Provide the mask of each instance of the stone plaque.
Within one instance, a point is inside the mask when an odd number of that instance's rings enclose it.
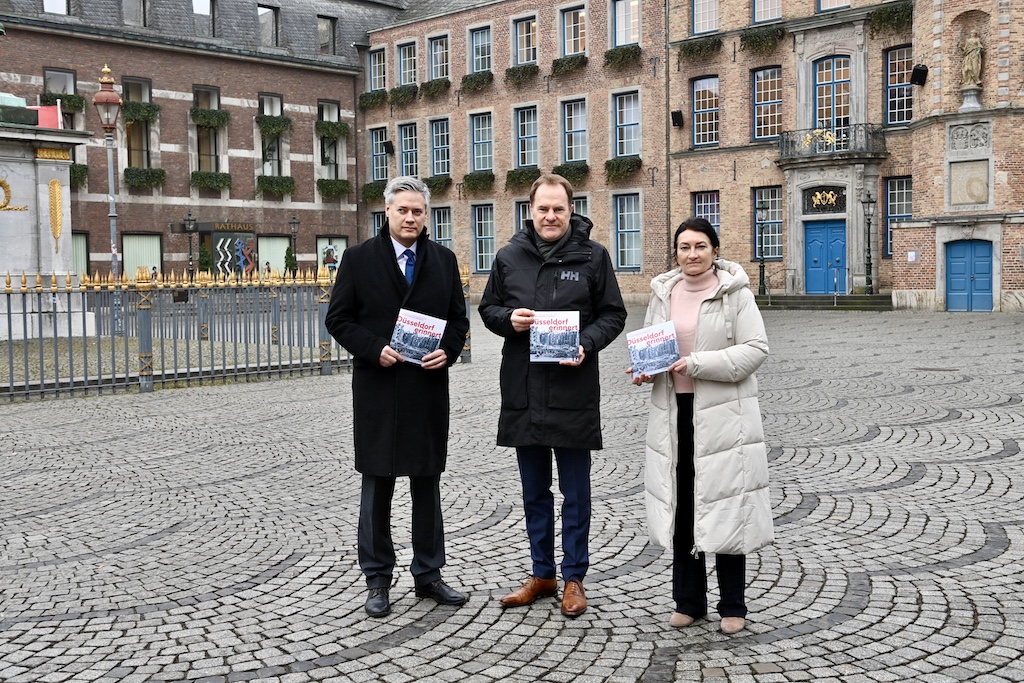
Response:
[[[989,200],[989,181],[988,176],[989,162],[984,160],[979,161],[955,162],[950,164],[950,204],[954,206],[988,204]]]

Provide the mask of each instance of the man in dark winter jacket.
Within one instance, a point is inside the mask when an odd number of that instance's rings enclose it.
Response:
[[[591,449],[602,449],[598,355],[624,328],[626,312],[609,255],[601,245],[589,239],[592,221],[571,211],[573,187],[565,178],[552,174],[541,176],[533,185],[530,197],[531,220],[497,254],[478,310],[487,328],[505,338],[500,375],[501,400],[497,444],[516,447],[523,490],[525,515],[531,550],[532,573],[522,587],[500,599],[503,607],[527,606],[539,598],[557,595],[554,548],[554,502],[551,490],[551,457],[554,452],[563,499],[562,515],[563,581],[562,614],[574,618],[585,612],[587,602],[582,583],[589,565],[588,539],[591,509],[590,471]],[[578,358],[554,363],[530,363],[530,328],[536,311],[579,311],[580,318]]]
[[[409,476],[412,501],[412,566],[416,595],[445,604],[462,605],[467,597],[446,585],[439,574],[445,559],[439,481],[446,464],[449,423],[448,367],[459,358],[469,328],[458,265],[454,253],[428,239],[424,228],[431,192],[421,180],[404,176],[391,181],[384,192],[388,230],[345,251],[335,281],[326,321],[327,330],[353,355],[352,389],[355,467],[363,475],[358,532],[358,558],[370,591],[364,608],[372,618],[390,614],[389,590],[396,558],[390,528],[390,511],[396,476]],[[439,348],[422,357],[422,366],[407,361],[389,344],[401,308],[447,321]]]

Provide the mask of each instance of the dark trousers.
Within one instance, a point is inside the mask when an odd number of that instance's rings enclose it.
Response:
[[[363,475],[358,530],[358,560],[369,588],[388,588],[391,584],[396,558],[391,532],[391,505],[396,477]],[[436,476],[409,477],[412,503],[411,533],[413,554],[411,570],[416,586],[423,586],[440,578],[440,569],[444,565],[445,551],[439,487],[440,474]]]
[[[553,450],[558,470],[559,488],[563,496],[562,515],[562,537],[563,559],[561,566],[562,577],[565,581],[574,580],[582,581],[589,566],[589,535],[591,511],[590,451],[585,449],[554,448],[538,446],[516,448],[523,490],[524,508],[533,566],[533,575],[543,579],[555,579],[554,498],[551,491],[552,475],[551,457]]]
[[[673,596],[677,612],[696,618],[706,615],[708,610],[707,593],[707,578],[704,553],[692,554],[694,543],[694,455],[693,412],[693,394],[677,394],[678,425],[677,498],[673,544]],[[721,617],[745,617],[747,613],[744,597],[745,575],[745,555],[715,555],[715,564],[721,599],[716,607]]]

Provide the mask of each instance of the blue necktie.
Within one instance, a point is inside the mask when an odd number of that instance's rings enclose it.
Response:
[[[405,277],[408,283],[411,285],[413,280],[415,265],[415,255],[413,251],[407,248],[403,254],[406,258],[405,271]]]

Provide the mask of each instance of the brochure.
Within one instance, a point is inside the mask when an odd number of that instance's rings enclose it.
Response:
[[[555,363],[565,360],[577,360],[579,356],[579,311],[535,311],[534,321],[530,329],[530,362],[551,362]]]
[[[442,319],[405,309],[400,309],[390,343],[391,348],[398,352],[406,361],[422,366],[422,358],[426,355],[439,348],[446,325],[446,321]]]
[[[663,323],[647,327],[628,333],[626,338],[634,378],[642,374],[650,376],[666,371],[670,366],[680,358],[674,322],[670,320]]]

